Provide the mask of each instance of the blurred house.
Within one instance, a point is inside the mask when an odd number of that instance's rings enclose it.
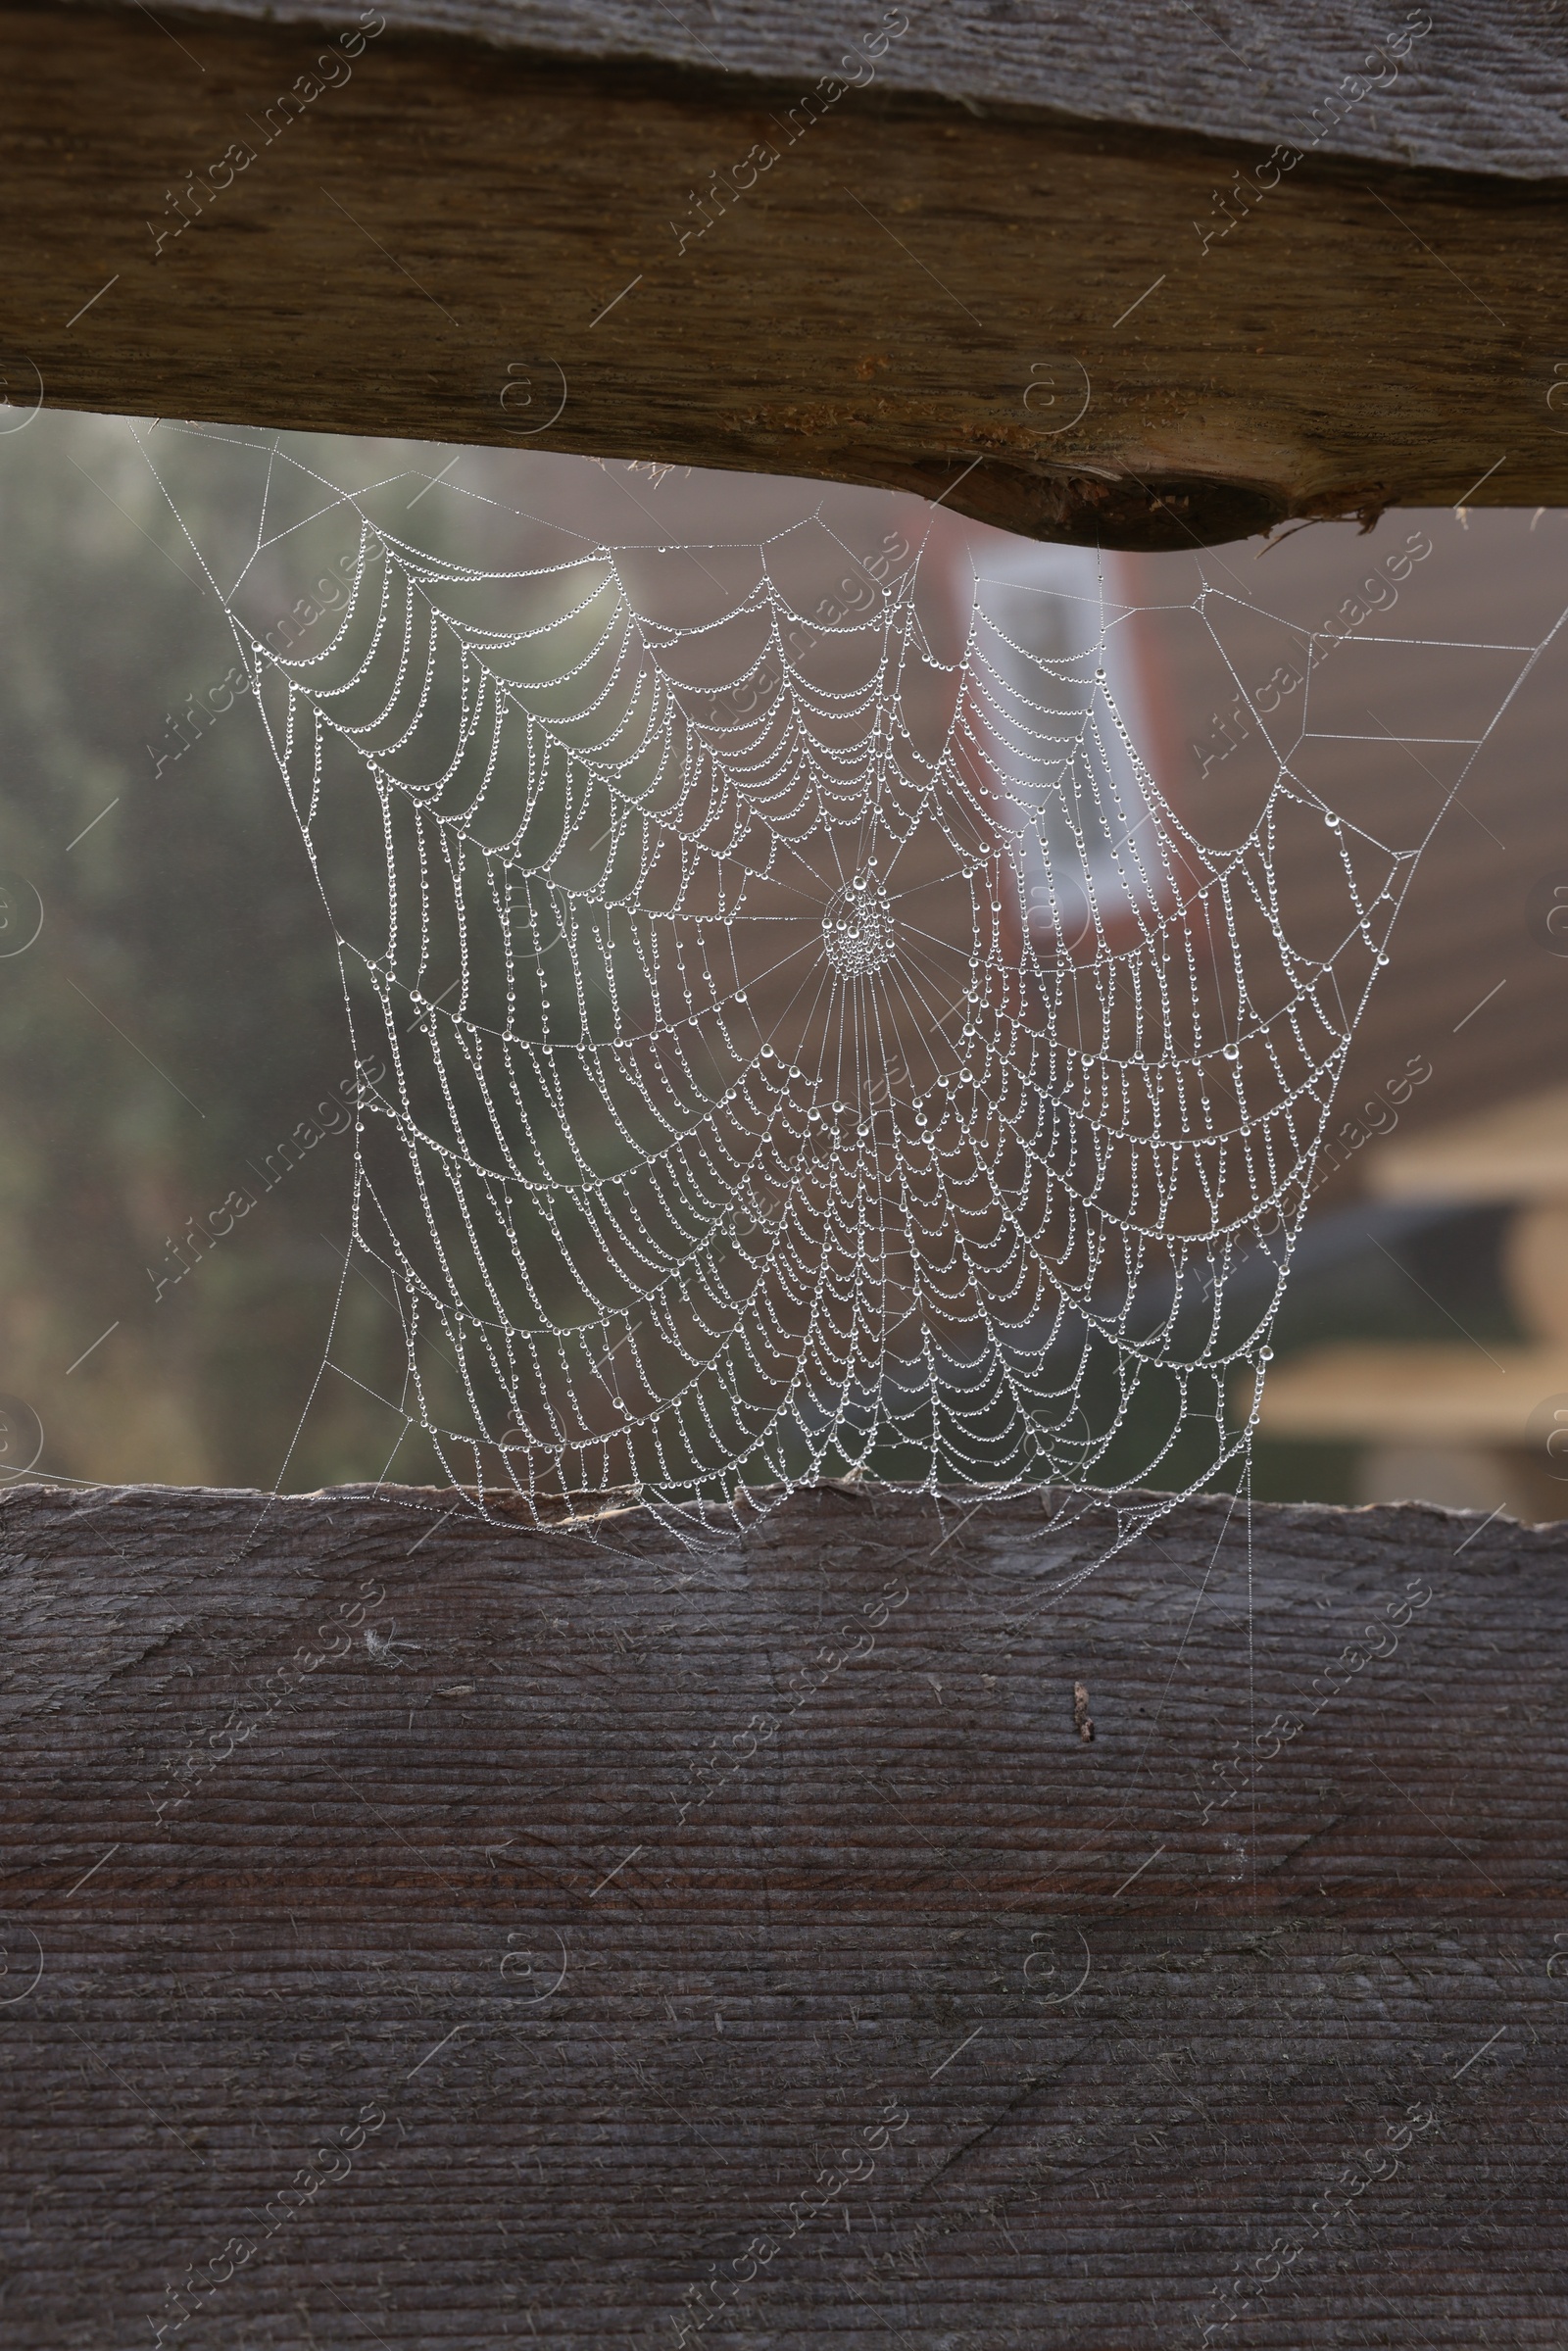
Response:
[[[1470,1204],[1501,1212],[1487,1240],[1494,1260],[1494,1280],[1523,1336],[1482,1338],[1453,1314],[1450,1338],[1425,1341],[1360,1339],[1307,1348],[1283,1361],[1265,1389],[1260,1426],[1275,1436],[1353,1441],[1364,1447],[1361,1488],[1366,1499],[1417,1496],[1458,1507],[1504,1507],[1524,1518],[1568,1516],[1568,1087],[1557,1086],[1395,1142],[1368,1155],[1368,1189],[1380,1200],[1417,1203],[1459,1224]]]
[[[1243,822],[1277,756],[1261,705],[1298,713],[1291,763],[1367,834],[1392,846],[1422,845],[1390,946],[1355,1034],[1261,1406],[1260,1436],[1279,1443],[1272,1475],[1290,1489],[1290,1448],[1353,1447],[1356,1499],[1416,1497],[1540,1516],[1568,1514],[1568,812],[1560,765],[1568,694],[1568,642],[1555,634],[1568,579],[1568,516],[1554,513],[1391,515],[1364,541],[1341,525],[1301,530],[1269,550],[1219,549],[1193,560],[1217,585],[1197,627],[1192,610],[1162,613],[1160,630],[1187,749],[1177,767],[1199,833],[1212,838]],[[1338,881],[1325,844],[1321,875],[1296,875],[1331,903]],[[1142,565],[1151,602],[1176,560]]]

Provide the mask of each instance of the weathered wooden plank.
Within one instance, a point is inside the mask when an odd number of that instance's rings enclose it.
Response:
[[[1568,2325],[1559,2234],[1565,2000],[1564,1532],[1406,1510],[1258,1509],[1250,1527],[1221,1499],[1176,1509],[1131,1551],[1080,1579],[1115,1532],[1111,1513],[857,1489],[799,1494],[725,1553],[694,1558],[639,1512],[612,1513],[591,1542],[475,1523],[450,1494],[359,1491],[287,1498],[168,1490],[15,1490],[3,1500],[8,1849],[4,1890],[8,2344],[386,2344],[1159,2345],[1558,2345]]]
[[[808,474],[913,489],[1018,531],[1151,548],[1236,536],[1294,514],[1375,514],[1388,504],[1568,500],[1561,321],[1568,301],[1563,182],[1440,172],[1265,145],[967,107],[875,79],[860,89],[558,58],[429,36],[334,32],[219,19],[32,6],[0,14],[0,186],[13,231],[0,258],[3,372],[19,424],[34,402],[541,448]]]
[[[733,0],[681,14],[655,0],[384,0],[380,13],[396,29],[447,31],[495,45],[611,62],[653,61],[808,87],[822,74],[858,71],[854,53],[874,42],[878,76],[890,87],[989,107],[1200,133],[1269,145],[1279,137],[1320,142],[1325,151],[1397,164],[1535,178],[1568,171],[1568,58],[1529,8],[1454,0],[1441,11],[1393,7],[1375,23],[1347,0],[1321,0],[1307,13],[1284,0],[1238,0],[1223,13],[1132,0],[1086,15],[1047,0],[1007,0],[1005,7],[906,9],[824,0]],[[360,23],[358,0],[201,0],[201,13],[334,26]]]

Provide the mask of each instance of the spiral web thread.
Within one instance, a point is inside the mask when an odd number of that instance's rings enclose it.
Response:
[[[636,1499],[703,1543],[809,1480],[871,1475],[917,1487],[1051,1488],[1059,1518],[1093,1488],[1115,1489],[1125,1539],[1180,1496],[1246,1470],[1257,1376],[1345,1054],[1420,847],[1382,844],[1293,774],[1291,742],[1245,834],[1221,852],[1202,846],[1165,796],[1117,697],[1126,607],[977,586],[960,658],[934,654],[915,603],[919,562],[883,566],[869,610],[837,623],[807,620],[777,576],[790,533],[736,553],[715,610],[682,625],[648,617],[627,582],[628,549],[514,572],[440,560],[372,521],[361,501],[353,589],[329,645],[290,660],[233,618],[336,934],[356,1054],[385,1072],[366,1091],[358,1134],[351,1259],[398,1303],[408,1361],[399,1410],[482,1508],[590,1524]],[[1341,914],[1294,940],[1289,874],[1307,844],[1320,866],[1329,832]],[[385,843],[386,901],[353,905],[348,880],[367,837]]]

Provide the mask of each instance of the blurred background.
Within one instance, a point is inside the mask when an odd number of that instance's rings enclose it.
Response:
[[[1255,1490],[1276,1498],[1426,1499],[1542,1518],[1568,1515],[1568,646],[1555,632],[1568,579],[1568,514],[1394,512],[1367,535],[1341,523],[1188,556],[1105,559],[1032,549],[908,499],[813,483],[507,452],[298,437],[289,452],[350,487],[372,482],[425,548],[458,561],[523,565],[602,543],[647,550],[650,599],[682,622],[697,609],[678,566],[820,515],[828,528],[799,537],[795,602],[831,626],[920,547],[922,619],[942,660],[956,660],[976,579],[1015,583],[1038,566],[1086,565],[1084,594],[1141,610],[1121,641],[1118,690],[1156,782],[1194,835],[1212,844],[1245,834],[1276,769],[1259,712],[1296,747],[1292,766],[1367,834],[1397,848],[1428,841],[1351,1050],[1262,1397]],[[247,528],[270,437],[44,412],[0,441],[0,1460],[13,1473],[304,1489],[383,1474],[400,1367],[384,1302],[344,1290],[333,1369],[321,1368],[348,1246],[354,1067],[329,922],[230,634],[196,553]],[[327,642],[332,612],[318,536],[307,580],[284,544],[257,556],[248,584],[253,626],[289,613]],[[1334,918],[1328,841],[1292,878]],[[396,1452],[396,1477],[437,1474],[416,1436]],[[385,887],[381,842],[367,839],[365,891]]]

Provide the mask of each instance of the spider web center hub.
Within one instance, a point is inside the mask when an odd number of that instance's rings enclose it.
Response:
[[[892,958],[895,948],[895,925],[892,907],[885,887],[874,875],[862,874],[834,894],[823,914],[823,935],[827,957],[836,971],[843,977],[865,977],[883,969]]]

